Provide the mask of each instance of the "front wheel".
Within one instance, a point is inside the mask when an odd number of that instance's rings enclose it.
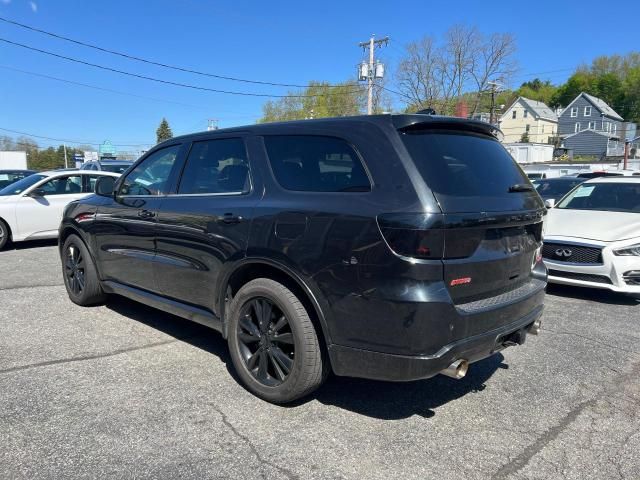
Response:
[[[306,395],[318,388],[326,377],[323,373],[329,366],[324,364],[320,344],[313,324],[305,308],[298,298],[285,286],[273,280],[262,278],[251,281],[241,288],[231,302],[229,313],[229,335],[228,339],[231,357],[235,369],[246,388],[259,397],[274,403],[284,403],[293,401]]]
[[[105,302],[106,296],[102,290],[95,266],[87,248],[83,241],[77,235],[70,235],[65,241],[61,253],[62,266],[64,281],[69,298],[75,303],[82,306],[87,306],[99,304]]]
[[[0,220],[0,250],[2,250],[8,243],[10,239],[10,236],[8,227],[4,221]]]

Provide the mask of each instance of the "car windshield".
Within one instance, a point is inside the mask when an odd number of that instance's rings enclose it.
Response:
[[[126,171],[131,165],[130,163],[124,163],[122,164],[101,164],[101,168],[103,172],[104,171],[116,173],[120,173],[120,174]]]
[[[46,178],[46,176],[41,174],[33,174],[7,186],[0,191],[0,196],[4,196],[17,195],[21,193],[42,179]]]
[[[583,179],[569,179],[567,180],[536,180],[532,182],[538,193],[542,196],[549,197],[553,197],[557,199],[561,198],[563,196],[575,186],[583,182]]]
[[[574,190],[557,205],[557,208],[564,209],[591,210],[640,213],[640,182],[636,183],[615,183],[593,183],[582,184]]]

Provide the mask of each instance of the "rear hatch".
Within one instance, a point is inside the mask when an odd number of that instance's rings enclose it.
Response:
[[[436,248],[428,249],[442,258],[444,269],[444,280],[455,303],[460,304],[488,298],[516,289],[531,280],[533,266],[540,260],[539,250],[542,233],[542,216],[546,210],[526,175],[499,142],[491,133],[491,126],[483,127],[465,122],[445,123],[429,122],[428,127],[419,124],[399,130],[400,136],[417,170],[434,196],[442,213],[431,217],[428,228],[433,230],[428,237],[442,239],[442,252]]]

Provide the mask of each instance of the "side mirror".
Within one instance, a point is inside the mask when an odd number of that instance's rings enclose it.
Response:
[[[32,190],[26,195],[33,198],[41,197],[43,197],[47,194],[46,193],[43,189],[39,188],[37,188]]]
[[[545,207],[550,208],[554,208],[556,202],[555,199],[548,199],[544,201]]]
[[[101,176],[97,178],[95,186],[95,193],[100,196],[107,197],[114,197],[115,178],[108,176]]]

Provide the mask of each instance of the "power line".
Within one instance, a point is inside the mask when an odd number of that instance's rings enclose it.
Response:
[[[155,61],[116,51],[71,38],[24,24],[2,17],[0,17],[0,21],[4,22],[26,29],[79,45],[128,59],[152,65],[183,72],[219,79],[246,83],[272,86],[302,88],[305,88],[309,85],[304,85],[254,80],[209,73],[183,67],[168,64]]]
[[[97,141],[81,141],[66,139],[57,138],[39,135],[27,132],[19,131],[0,127],[0,130],[3,131],[35,138],[68,143],[75,144],[86,144],[95,145],[103,142]],[[153,143],[149,143],[127,144],[124,143],[120,144],[113,144],[114,146],[125,147],[138,147],[149,146],[156,145]]]
[[[203,91],[233,95],[269,98],[309,98],[318,97],[326,95],[347,95],[357,92],[357,90],[353,90],[341,92],[328,92],[324,94],[298,95],[295,94],[281,95],[245,92],[216,89],[166,80],[116,69],[114,68],[89,62],[66,56],[13,41],[4,38],[0,38],[1,42],[26,49],[69,61],[116,73],[141,79],[169,85]]]
[[[196,109],[203,110],[207,109],[206,107],[189,104],[166,99],[150,97],[106,88],[94,85],[69,80],[31,71],[16,68],[5,65],[0,65],[0,68],[12,71],[34,76],[56,81],[98,90],[116,94],[134,97],[149,100],[173,104]],[[247,115],[232,115],[236,118],[257,118],[257,116]],[[228,119],[233,117],[227,116]]]

